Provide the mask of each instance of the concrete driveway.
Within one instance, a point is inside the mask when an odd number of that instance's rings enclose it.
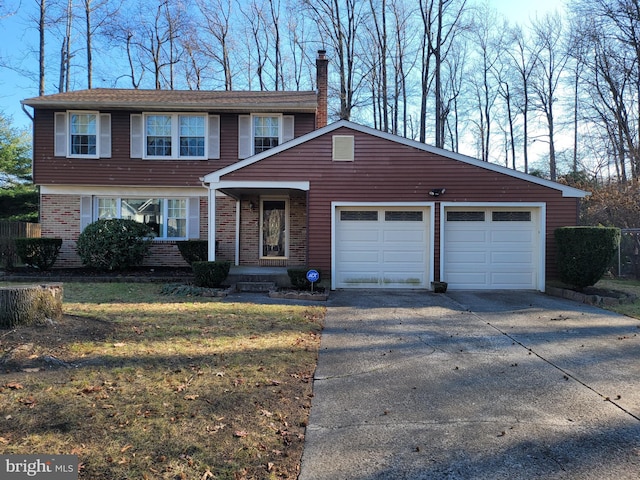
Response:
[[[445,294],[404,291],[340,291],[331,293],[315,379],[313,400],[299,480],[384,479],[640,479],[640,321],[570,301],[530,292],[452,292]]]

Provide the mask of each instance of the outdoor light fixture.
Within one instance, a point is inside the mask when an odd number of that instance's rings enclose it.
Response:
[[[429,195],[432,196],[437,197],[445,193],[446,189],[444,188],[436,188],[438,189],[433,189],[429,191]]]
[[[250,201],[249,203],[249,207],[252,212],[255,208],[255,205],[253,201]]]

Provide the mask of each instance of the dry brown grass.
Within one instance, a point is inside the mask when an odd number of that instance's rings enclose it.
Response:
[[[240,479],[297,478],[312,391],[312,382],[324,312],[324,307],[228,303],[210,299],[183,299],[159,295],[158,284],[72,284],[65,284],[65,316],[62,322],[51,326],[0,331],[0,451],[4,454],[25,454],[38,453],[77,454],[82,464],[80,479]]]

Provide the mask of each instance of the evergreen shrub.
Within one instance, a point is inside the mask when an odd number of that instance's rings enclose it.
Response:
[[[87,226],[79,236],[76,247],[81,260],[84,265],[93,268],[110,271],[117,270],[125,270],[141,264],[148,253],[151,245],[152,229],[148,226],[130,219],[101,219]]]
[[[557,258],[557,266],[560,280],[568,285],[581,289],[593,285],[599,281],[606,271],[608,265],[617,251],[620,239],[620,229],[613,227],[562,227],[555,230],[555,238],[558,249]]]
[[[31,266],[41,270],[48,270],[52,268],[56,261],[63,242],[60,238],[49,238],[41,237],[39,238],[15,238],[15,244],[16,252],[23,264]]]
[[[210,288],[217,288],[221,286],[223,281],[227,278],[230,268],[230,262],[226,261],[196,261],[191,264],[194,275],[194,282],[196,286]]]

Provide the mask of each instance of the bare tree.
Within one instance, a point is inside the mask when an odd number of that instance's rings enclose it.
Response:
[[[426,142],[426,123],[428,98],[430,94],[432,80],[434,84],[435,128],[435,146],[442,148],[444,144],[444,135],[448,112],[446,105],[447,101],[443,97],[443,66],[447,53],[451,47],[451,43],[454,37],[464,29],[463,22],[463,15],[466,10],[466,0],[420,0],[419,4],[421,15],[423,31],[423,40],[421,45],[422,59],[422,90],[420,114],[420,141]]]
[[[302,0],[303,5],[317,26],[324,43],[328,43],[332,48],[338,65],[340,107],[339,112],[339,117],[347,120],[351,118],[352,111],[356,105],[356,96],[362,82],[362,76],[357,73],[358,65],[356,48],[360,28],[365,20],[366,14],[363,10],[363,4],[357,0]]]
[[[559,14],[548,14],[532,23],[534,41],[539,50],[538,60],[530,85],[536,98],[535,108],[544,115],[547,133],[546,137],[549,147],[549,174],[552,181],[557,179],[556,135],[557,131],[555,112],[559,88],[569,56],[567,50],[563,44],[564,32],[562,18]]]
[[[231,39],[231,20],[232,0],[218,0],[210,1],[198,0],[198,6],[204,20],[204,31],[207,36],[200,36],[201,41],[197,43],[205,56],[210,58],[220,65],[224,79],[224,88],[227,92],[233,89],[233,83],[231,63],[231,52],[232,48]]]
[[[529,145],[529,129],[530,93],[530,88],[531,78],[539,58],[538,48],[526,39],[523,29],[519,26],[517,26],[509,32],[510,38],[508,42],[512,48],[505,49],[510,58],[512,66],[517,74],[519,81],[514,93],[515,97],[514,102],[522,116],[522,120],[523,136],[522,140],[524,172],[529,173],[528,143]]]

